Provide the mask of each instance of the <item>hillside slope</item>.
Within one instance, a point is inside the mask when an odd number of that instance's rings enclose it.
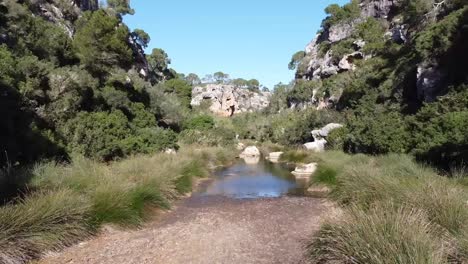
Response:
[[[296,68],[296,85],[286,94],[289,107],[312,105],[319,109],[334,108],[346,115],[348,126],[344,140],[344,150],[376,154],[392,152],[409,152],[437,164],[467,160],[468,154],[468,136],[466,132],[468,125],[468,68],[466,64],[468,57],[468,2],[464,0],[450,0],[440,2],[412,0],[354,0],[344,6],[332,5],[326,9],[328,16],[323,22],[322,29],[304,51],[294,54],[289,68]]]

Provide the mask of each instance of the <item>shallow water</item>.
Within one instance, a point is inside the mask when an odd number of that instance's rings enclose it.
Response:
[[[222,196],[239,199],[268,198],[280,197],[287,194],[296,193],[298,188],[294,176],[290,173],[289,169],[282,165],[278,164],[272,164],[261,159],[258,164],[248,164],[244,161],[240,160],[234,165],[216,173],[215,180],[204,188],[200,194],[209,196],[212,195]]]

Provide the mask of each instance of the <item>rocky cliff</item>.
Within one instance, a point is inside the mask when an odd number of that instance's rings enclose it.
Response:
[[[406,66],[413,67],[404,78],[407,83],[400,85],[399,89],[414,90],[409,93],[414,95],[413,100],[423,102],[432,102],[440,95],[446,92],[451,80],[448,59],[452,47],[447,47],[443,54],[434,54],[422,57],[419,49],[426,48],[435,43],[427,43],[422,39],[429,36],[423,36],[423,31],[444,23],[448,24],[450,18],[446,18],[454,10],[463,6],[463,1],[444,1],[437,3],[431,0],[419,3],[403,0],[354,0],[337,11],[331,10],[328,18],[324,20],[322,29],[306,47],[304,57],[297,67],[296,79],[308,81],[313,80],[320,82],[325,81],[343,73],[354,71],[367,60],[376,57],[384,59],[382,48],[407,49],[407,53],[400,57],[407,56],[410,63],[415,63]],[[314,90],[314,96],[302,104],[312,103],[321,108],[330,107],[339,100],[348,83],[343,82],[341,87],[327,91],[327,95],[322,97],[315,96],[323,86],[319,85]],[[463,38],[454,35],[455,44],[464,42]],[[437,32],[441,38],[450,38],[447,32]],[[445,44],[451,42],[451,39],[445,39]],[[462,18],[464,14],[459,14],[457,19]],[[299,103],[293,101],[293,106]],[[463,51],[460,55],[465,56]]]
[[[332,25],[326,25],[323,29],[305,48],[306,55],[302,63],[304,64],[305,70],[297,72],[297,78],[310,79],[323,79],[344,71],[355,70],[354,60],[369,58],[372,54],[365,54],[362,50],[365,46],[367,42],[360,38],[353,39],[350,52],[343,54],[336,58],[338,51],[331,48],[324,52],[325,46],[331,46],[340,42],[348,40],[356,31],[358,25],[362,24],[367,18],[372,17],[385,22],[386,26],[386,30],[385,37],[391,38],[395,41],[405,41],[406,38],[404,29],[404,25],[400,25],[398,19],[394,19],[391,12],[397,8],[401,0],[366,0],[359,3],[360,10],[360,15],[354,18],[344,20]]]
[[[238,113],[258,111],[267,107],[271,96],[270,92],[254,92],[247,89],[232,85],[212,84],[206,84],[208,85],[194,87],[192,91],[192,97],[191,106],[200,106],[204,102],[208,102],[210,105],[209,109],[214,113],[221,116],[231,116]]]

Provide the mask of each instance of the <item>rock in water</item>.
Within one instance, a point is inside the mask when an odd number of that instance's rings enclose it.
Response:
[[[268,154],[270,155],[267,158],[267,160],[273,163],[278,163],[280,158],[283,153],[284,152],[273,152]]]
[[[261,154],[260,153],[259,149],[255,146],[250,146],[246,148],[245,149],[241,154],[240,156],[241,158],[250,157],[260,157]]]
[[[308,164],[298,165],[292,173],[295,177],[297,186],[301,188],[305,188],[309,186],[310,181],[310,177],[314,174],[317,169],[317,163],[312,163]]]

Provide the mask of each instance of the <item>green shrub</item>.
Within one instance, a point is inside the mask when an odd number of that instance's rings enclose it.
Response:
[[[344,150],[344,144],[346,141],[349,132],[347,128],[345,127],[341,127],[330,132],[326,139],[327,141],[327,147],[328,149],[337,150]]]
[[[122,148],[123,153],[127,155],[138,154],[150,154],[162,151],[169,149],[178,149],[177,141],[178,137],[176,133],[171,130],[157,127],[153,128],[148,128],[137,130],[136,135],[128,137],[121,142]]]
[[[321,26],[325,28],[341,23],[350,22],[355,19],[359,17],[361,13],[359,4],[359,0],[353,0],[349,3],[341,7],[337,4],[333,4],[328,6],[325,10],[328,16],[323,22]]]
[[[350,134],[345,143],[345,148],[353,151],[359,153],[359,152],[373,154],[398,153],[406,153],[409,147],[410,135],[407,128],[407,125],[404,121],[402,116],[396,112],[390,112],[388,113],[376,113],[373,115],[357,115],[354,119],[350,120],[349,125]]]
[[[103,112],[89,113],[79,113],[76,118],[72,119],[68,122],[63,130],[63,135],[67,138],[69,138],[69,144],[68,146],[70,150],[87,156],[103,160],[109,160],[117,157],[121,157],[125,154],[122,149],[122,141],[130,135],[132,134],[127,117],[120,110],[116,110],[110,113]]]
[[[335,184],[336,186],[336,179],[338,172],[337,170],[331,167],[327,166],[323,164],[319,164],[317,169],[316,171],[312,176],[312,182],[315,183],[321,183],[334,186]]]
[[[88,67],[91,71],[99,73],[104,72],[110,68],[118,65],[126,69],[132,60],[132,51],[128,43],[128,38],[130,33],[127,27],[121,23],[117,17],[107,15],[103,9],[93,12],[85,12],[83,16],[76,22],[76,33],[73,39],[73,47],[82,64]]]
[[[208,130],[203,131],[195,130],[190,129],[182,131],[179,137],[180,141],[185,144],[197,144],[207,146],[228,146],[234,144],[235,136],[235,132],[228,128],[218,127],[220,128],[215,128]]]
[[[212,116],[208,115],[200,115],[190,118],[184,122],[184,129],[201,130],[201,131],[211,129],[214,127],[215,123],[214,119]]]

